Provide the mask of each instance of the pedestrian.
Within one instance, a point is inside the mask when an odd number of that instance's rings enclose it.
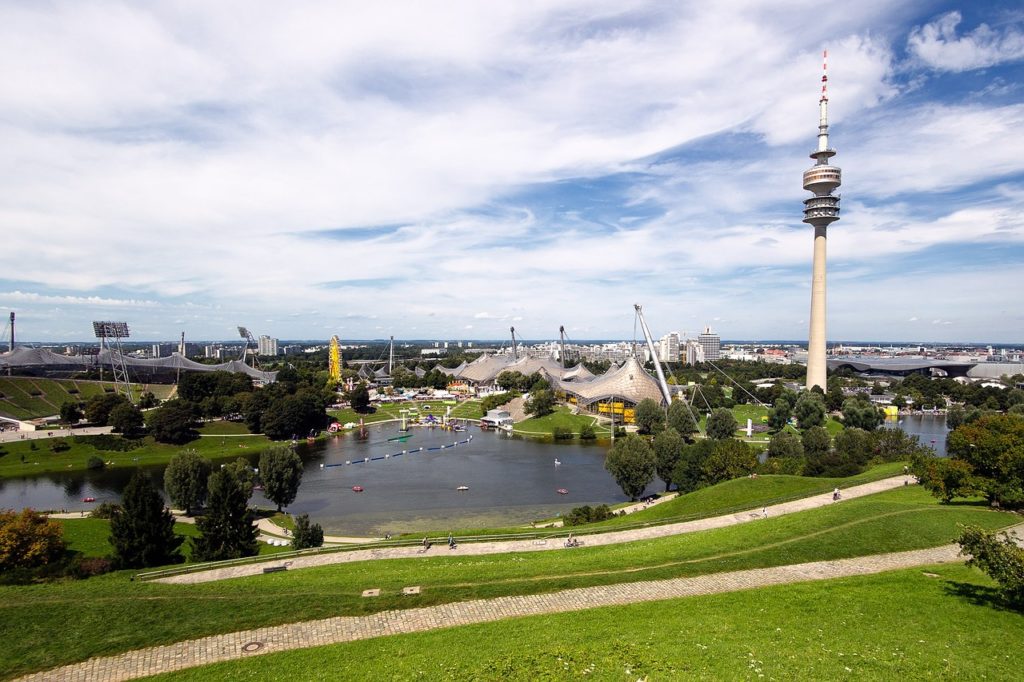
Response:
[[[765,518],[767,518],[767,510],[766,506],[764,507],[763,508],[762,513]]]

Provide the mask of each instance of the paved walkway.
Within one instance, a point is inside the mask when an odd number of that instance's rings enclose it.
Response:
[[[531,539],[463,543],[453,552],[440,543],[424,553],[421,546],[385,547],[371,548],[342,552],[330,552],[287,558],[289,570],[332,564],[379,559],[420,558],[439,555],[477,555],[564,549],[562,537],[544,540]],[[610,545],[720,528],[834,504],[831,492],[733,514],[684,522],[588,535],[575,535],[587,546]],[[269,557],[268,561],[183,574],[161,579],[161,583],[198,583],[261,574],[264,568],[275,560]],[[904,486],[906,479],[902,475],[845,489],[841,492],[845,500]]]
[[[20,678],[20,682],[62,681],[73,682],[114,682],[219,662],[284,651],[443,628],[492,622],[510,618],[579,611],[589,609],[736,591],[775,585],[862,575],[960,560],[958,545],[947,545],[930,549],[713,574],[696,577],[579,588],[554,593],[505,597],[453,603],[429,607],[386,611],[367,616],[331,618],[249,630],[191,640],[99,658]]]
[[[20,440],[35,440],[58,437],[64,437],[108,434],[112,432],[112,426],[105,426],[101,427],[82,427],[71,429],[66,428],[58,429],[50,429],[31,431],[20,431],[8,430],[0,432],[0,443],[5,442],[14,442]]]

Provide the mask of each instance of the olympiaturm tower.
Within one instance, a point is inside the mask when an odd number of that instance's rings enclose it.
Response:
[[[819,105],[820,116],[817,149],[809,156],[817,162],[803,174],[803,188],[815,195],[804,201],[804,222],[814,226],[814,240],[810,319],[806,387],[809,391],[814,385],[826,389],[826,245],[827,227],[839,218],[839,196],[833,196],[832,192],[841,185],[841,169],[830,164],[829,159],[837,153],[828,146],[827,100],[827,50],[823,58],[822,90]]]

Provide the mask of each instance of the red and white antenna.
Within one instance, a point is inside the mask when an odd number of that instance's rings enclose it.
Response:
[[[821,96],[822,100],[828,100],[827,87],[828,78],[827,73],[827,50],[823,50],[823,64],[822,87],[822,92]]]

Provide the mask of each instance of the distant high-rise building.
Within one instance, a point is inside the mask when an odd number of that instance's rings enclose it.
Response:
[[[717,333],[713,332],[709,326],[706,326],[704,331],[698,337],[698,343],[702,351],[704,361],[714,361],[720,359],[720,337]]]
[[[680,338],[678,332],[672,332],[660,338],[658,348],[659,360],[663,362],[678,362],[680,359]]]
[[[685,360],[687,364],[693,365],[704,361],[704,356],[703,349],[697,340],[689,339],[685,343],[686,355]]]
[[[261,335],[258,340],[258,354],[261,356],[278,356],[278,339],[270,337],[266,335]]]

